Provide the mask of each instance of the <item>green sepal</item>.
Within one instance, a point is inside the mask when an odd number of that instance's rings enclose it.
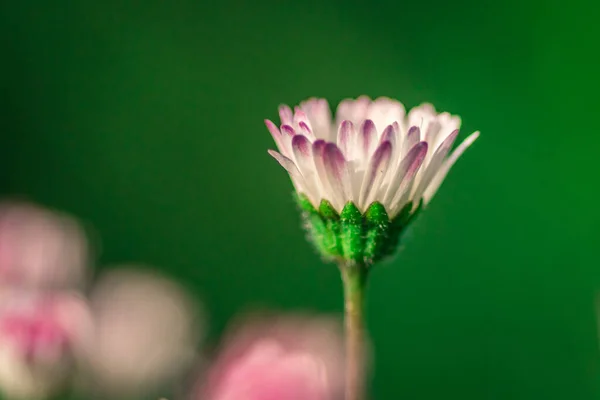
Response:
[[[340,217],[337,213],[334,208],[329,201],[323,199],[320,204],[319,209],[319,213],[327,220],[338,220]]]
[[[363,261],[363,253],[364,249],[363,242],[363,217],[360,211],[352,202],[347,202],[340,215],[341,227],[341,244],[343,257],[347,260]]]
[[[395,253],[402,233],[422,209],[422,202],[413,210],[413,203],[408,203],[391,221],[383,204],[376,202],[372,203],[363,215],[353,202],[347,202],[339,215],[329,201],[323,199],[317,209],[305,195],[299,194],[298,203],[302,211],[303,218],[310,239],[323,257],[330,261],[351,261],[359,264],[370,265]]]
[[[317,213],[317,211],[310,201],[307,196],[303,194],[299,194],[297,200],[301,210],[305,212],[312,213]]]
[[[332,225],[332,221],[328,220],[321,214],[320,210],[316,209],[305,195],[300,194],[297,199],[299,207],[302,211],[302,216],[305,228],[308,233],[309,240],[313,243],[321,255],[326,259],[332,261],[340,257],[337,244],[337,234]]]
[[[366,230],[364,248],[364,261],[371,264],[382,258],[386,255],[384,251],[388,247],[389,233],[391,222],[386,211],[384,206],[378,202],[374,202],[367,210],[365,214]]]
[[[305,220],[310,236],[311,241],[313,242],[321,254],[328,259],[333,258],[339,255],[337,251],[337,246],[335,246],[335,236],[326,223],[318,214],[313,214],[308,216]]]
[[[330,202],[326,200],[322,200],[319,208],[319,212],[325,223],[327,230],[327,236],[325,236],[323,245],[326,249],[326,255],[336,258],[342,256],[340,245],[340,218]]]

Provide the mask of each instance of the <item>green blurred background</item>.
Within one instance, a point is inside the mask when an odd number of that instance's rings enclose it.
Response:
[[[370,330],[377,345],[371,395],[377,399],[597,399],[600,374],[594,298],[600,287],[600,271],[596,250],[600,218],[597,157],[600,138],[595,120],[600,106],[597,17],[600,7],[590,0],[483,2],[479,1],[381,2],[327,1],[286,3],[278,1],[43,1],[1,2],[0,194],[21,195],[45,205],[69,211],[93,226],[102,245],[98,265],[137,261],[158,266],[196,293],[211,313],[210,333],[215,339],[234,314],[255,306],[340,313],[341,291],[335,266],[322,264],[303,237],[288,178],[265,151],[274,146],[262,119],[276,119],[279,103],[294,104],[310,96],[323,96],[333,104],[346,97],[388,95],[411,107],[425,100],[463,117],[463,134],[481,129],[482,136],[457,164],[434,200],[406,237],[401,254],[372,273],[368,306]]]

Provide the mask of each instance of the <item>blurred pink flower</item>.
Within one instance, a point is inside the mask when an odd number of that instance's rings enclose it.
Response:
[[[341,398],[343,386],[343,352],[341,331],[337,321],[323,317],[295,316],[281,316],[269,318],[261,318],[245,323],[226,340],[224,349],[213,366],[209,370],[207,379],[195,390],[195,400],[336,400]]]
[[[85,301],[76,295],[66,293],[58,294],[33,295],[21,292],[12,292],[10,298],[4,299],[0,311],[0,390],[7,398],[41,399],[52,395],[63,386],[72,371],[72,355],[75,348],[82,345],[89,336],[91,320]]]
[[[5,203],[0,205],[0,290],[7,287],[18,287],[30,289],[57,289],[72,288],[80,285],[84,276],[87,259],[87,247],[85,235],[76,220],[66,215],[52,212],[30,204],[20,203]]]
[[[195,357],[199,336],[197,321],[197,309],[180,287],[173,282],[148,271],[129,268],[120,268],[107,273],[100,278],[92,291],[90,299],[94,322],[94,336],[80,354],[86,370],[88,389],[104,398],[118,396],[135,397],[147,394],[178,377],[191,363]]]

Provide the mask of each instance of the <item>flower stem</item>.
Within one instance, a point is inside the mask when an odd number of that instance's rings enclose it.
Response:
[[[345,400],[363,400],[365,385],[364,373],[365,339],[363,307],[366,286],[367,270],[365,265],[354,263],[346,263],[340,265],[340,269],[344,286],[345,320],[346,357],[345,394]]]

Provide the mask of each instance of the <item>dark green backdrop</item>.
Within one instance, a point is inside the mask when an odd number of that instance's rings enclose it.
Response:
[[[7,195],[24,195],[40,203],[72,212],[94,227],[102,243],[99,264],[140,261],[159,266],[192,289],[212,313],[211,332],[215,338],[233,314],[254,305],[340,312],[341,294],[335,266],[323,265],[303,238],[287,175],[265,152],[274,145],[261,120],[277,118],[276,106],[281,102],[293,104],[309,96],[326,96],[332,103],[359,94],[395,96],[411,107],[425,100],[463,117],[463,135],[481,129],[482,137],[456,165],[440,192],[407,236],[400,256],[373,272],[368,307],[370,328],[377,345],[372,392],[375,399],[597,399],[600,374],[594,304],[595,293],[600,287],[600,268],[596,252],[598,241],[598,105],[597,6],[592,0],[483,1],[378,2],[330,1],[285,3],[277,1],[41,1],[3,1],[0,9],[1,95],[0,191]]]

